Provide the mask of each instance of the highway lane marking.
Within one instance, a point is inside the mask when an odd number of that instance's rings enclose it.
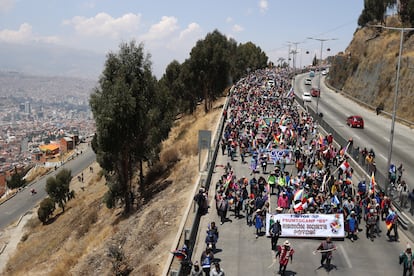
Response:
[[[383,154],[379,153],[379,154],[384,160],[388,160],[387,159]]]
[[[352,265],[348,255],[342,245],[339,245],[339,247],[341,250],[345,259],[346,263],[348,264],[349,268],[352,268]]]

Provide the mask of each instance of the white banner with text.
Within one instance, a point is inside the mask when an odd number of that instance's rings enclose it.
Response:
[[[281,237],[323,237],[342,238],[345,236],[344,225],[344,219],[343,214],[268,214],[266,216],[266,236],[270,235],[269,231],[272,224],[278,220],[280,222],[282,230]]]

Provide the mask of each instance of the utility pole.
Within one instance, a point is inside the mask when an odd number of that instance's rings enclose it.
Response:
[[[316,112],[319,116],[319,109],[318,111],[319,105],[319,99],[321,95],[321,88],[320,90],[321,84],[321,72],[322,58],[323,44],[325,41],[336,40],[338,39],[334,38],[324,39],[320,38],[309,37],[306,39],[310,39],[320,41],[321,45],[320,46],[320,60],[318,66],[319,75],[318,84],[318,88],[319,94],[317,98],[316,107]]]
[[[410,31],[414,31],[414,28],[406,28],[390,27],[379,25],[370,25],[370,27],[382,28],[383,29],[399,31],[400,33],[399,55],[398,56],[397,68],[394,98],[392,115],[390,135],[390,143],[387,161],[387,165],[386,169],[389,170],[391,164],[393,149],[394,132],[396,116],[399,87],[400,71],[402,51],[404,32]],[[389,182],[390,181],[386,181],[385,184],[385,193],[388,194]]]

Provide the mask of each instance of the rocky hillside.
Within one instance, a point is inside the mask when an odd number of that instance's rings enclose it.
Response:
[[[393,109],[395,91],[397,75],[397,66],[399,53],[400,39],[400,31],[369,27],[365,27],[356,30],[352,41],[344,53],[341,53],[333,58],[329,81],[332,86],[345,92],[367,104],[376,107],[382,103],[384,106],[384,111],[391,113]],[[403,42],[401,61],[397,107],[397,116],[410,121],[414,121],[414,108],[412,108],[414,103],[414,36],[405,31]],[[390,18],[387,22],[387,26],[402,27],[394,18]]]

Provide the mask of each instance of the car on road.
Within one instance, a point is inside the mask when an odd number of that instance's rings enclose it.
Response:
[[[305,85],[311,85],[312,84],[312,80],[310,78],[306,78],[305,81]]]
[[[315,76],[315,72],[313,70],[309,72],[309,77],[314,77]]]
[[[358,115],[351,115],[353,116],[349,116],[346,121],[347,125],[353,128],[364,128],[364,121],[362,117]]]
[[[302,100],[305,102],[311,102],[311,100],[312,98],[310,93],[308,92],[303,92],[302,96]]]
[[[311,88],[310,93],[312,97],[319,97],[320,95],[320,90],[317,88],[313,88],[315,87]]]
[[[325,70],[324,70],[320,73],[323,75],[327,75],[327,71]]]

